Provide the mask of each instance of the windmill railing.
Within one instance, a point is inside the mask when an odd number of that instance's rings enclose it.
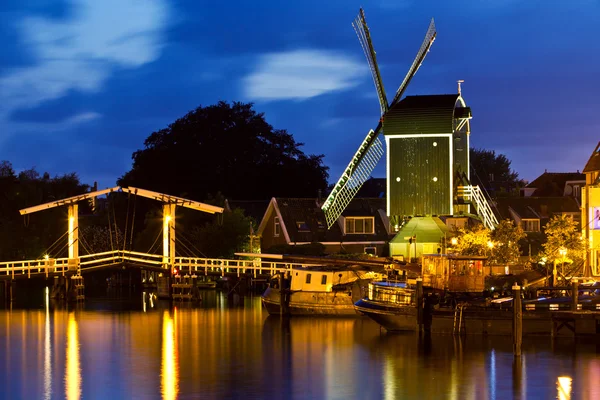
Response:
[[[498,225],[498,221],[487,199],[481,190],[478,185],[469,185],[465,186],[459,186],[457,189],[457,196],[467,202],[475,206],[477,213],[481,218],[484,225],[489,229],[494,229]]]

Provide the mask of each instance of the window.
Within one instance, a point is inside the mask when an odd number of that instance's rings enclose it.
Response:
[[[374,217],[345,217],[345,234],[374,234]]]
[[[579,198],[581,197],[581,193],[580,186],[578,185],[574,185],[573,188],[573,196],[577,198]]]
[[[540,223],[538,219],[529,219],[527,220],[525,219],[521,221],[521,225],[524,231],[527,232],[539,232],[540,230]]]
[[[311,274],[307,274],[306,277],[306,284],[310,284],[311,282]]]
[[[297,221],[296,224],[297,230],[300,232],[310,232],[310,229],[307,223],[303,221]]]
[[[322,275],[321,283],[322,285],[326,285],[327,281],[327,275]]]
[[[364,250],[365,254],[368,254],[376,256],[377,254],[377,248],[372,246],[370,247],[365,247]]]
[[[279,217],[275,216],[277,217],[274,217],[274,236],[277,237],[280,235],[280,224]]]

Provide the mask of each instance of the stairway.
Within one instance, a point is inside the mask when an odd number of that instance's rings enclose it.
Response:
[[[457,197],[462,199],[465,203],[469,203],[475,207],[477,213],[480,217],[485,227],[492,230],[498,225],[498,221],[493,211],[492,210],[488,201],[481,189],[476,185],[469,185],[465,186],[457,186]]]

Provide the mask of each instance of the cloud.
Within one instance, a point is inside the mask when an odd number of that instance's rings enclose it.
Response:
[[[92,92],[99,91],[106,80],[116,68],[135,68],[155,60],[159,57],[163,43],[162,38],[168,15],[165,0],[71,0],[69,17],[63,21],[37,16],[28,16],[17,22],[23,45],[33,58],[33,65],[13,70],[0,78],[0,124],[7,122],[13,112],[20,109],[32,108],[46,101],[60,98],[72,91]],[[93,112],[65,119],[65,123],[82,122],[98,117]]]
[[[244,79],[245,92],[248,97],[258,100],[279,100],[292,99],[299,100],[306,99],[332,92],[350,88],[359,84],[361,79],[366,76],[367,70],[365,65],[345,56],[334,52],[315,50],[296,50],[287,52],[268,54],[261,56],[257,68],[251,74]]]

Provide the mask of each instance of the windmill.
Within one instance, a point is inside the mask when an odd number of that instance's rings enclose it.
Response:
[[[322,207],[326,217],[328,228],[332,226],[339,217],[363,184],[369,177],[384,153],[383,145],[379,137],[383,127],[383,122],[388,111],[392,107],[398,102],[412,79],[421,65],[437,35],[433,18],[431,21],[423,42],[416,56],[403,81],[396,92],[391,103],[388,103],[376,58],[376,54],[374,50],[364,12],[361,7],[358,15],[352,23],[368,62],[377,92],[381,111],[381,118],[375,130],[370,130],[324,203]]]
[[[434,20],[430,22],[426,35],[412,64],[390,103],[388,103],[363,9],[361,8],[353,24],[370,68],[380,104],[381,117],[375,129],[370,130],[322,206],[329,229],[335,223],[375,168],[384,153],[384,147],[378,135],[383,132],[388,150],[386,162],[387,188],[387,214],[392,222],[406,216],[427,215],[452,215],[456,212],[469,212],[471,204],[475,206],[485,225],[492,229],[498,223],[486,200],[477,187],[471,186],[469,182],[469,142],[471,111],[462,98],[459,85],[458,93],[449,95],[409,96],[401,99],[409,84],[423,62],[437,35]]]

